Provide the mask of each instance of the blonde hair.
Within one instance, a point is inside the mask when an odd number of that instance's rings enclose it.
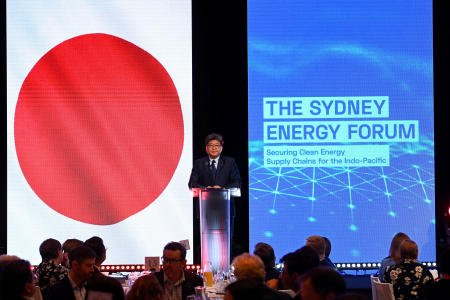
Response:
[[[320,236],[310,236],[306,238],[306,246],[309,246],[314,249],[317,253],[320,259],[323,259],[325,255],[325,243],[324,239]]]
[[[253,279],[264,283],[265,275],[265,269],[263,261],[256,255],[252,255],[248,253],[243,254],[238,256],[233,260],[232,264],[234,267],[234,274],[238,280],[243,279]]]

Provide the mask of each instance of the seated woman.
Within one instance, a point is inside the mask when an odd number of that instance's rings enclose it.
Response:
[[[429,289],[433,286],[433,279],[432,275],[427,268],[417,261],[418,253],[418,248],[416,242],[409,240],[404,240],[400,246],[400,263],[393,266],[388,266],[384,274],[383,281],[393,284],[394,295],[396,299],[425,299]]]
[[[45,300],[50,287],[68,275],[68,271],[65,267],[61,265],[63,258],[62,247],[59,241],[50,238],[44,241],[40,246],[39,251],[42,258],[42,261],[37,268],[35,272],[38,279],[38,284],[41,289],[42,295]]]
[[[393,238],[391,242],[389,253],[389,256],[384,258],[381,263],[380,270],[379,268],[378,275],[380,281],[383,281],[383,277],[387,267],[390,266],[394,265],[400,262],[399,248],[402,241],[407,240],[405,239],[410,239],[405,233],[399,232]]]

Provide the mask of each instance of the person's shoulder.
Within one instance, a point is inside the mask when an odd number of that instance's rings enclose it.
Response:
[[[203,282],[203,279],[198,275],[192,272],[185,270],[184,271],[185,280],[192,282],[196,282],[198,283]]]
[[[292,299],[292,297],[286,293],[281,292],[277,290],[270,288],[263,284],[258,286],[261,292],[261,294],[264,300],[285,300]]]
[[[208,162],[209,164],[209,160],[208,156],[205,156],[201,157],[197,159],[194,160],[194,165],[201,164],[205,163],[203,162]]]
[[[234,158],[227,156],[223,156],[221,155],[219,159],[219,161],[221,161],[226,165],[235,165],[236,163]]]
[[[226,161],[235,161],[235,159],[231,157],[227,156],[225,156],[221,155],[220,158]]]
[[[67,276],[57,282],[51,286],[50,286],[48,294],[51,295],[51,294],[55,294],[57,295],[61,293],[61,291],[63,291],[67,289],[71,291],[72,289],[72,287],[68,277]]]

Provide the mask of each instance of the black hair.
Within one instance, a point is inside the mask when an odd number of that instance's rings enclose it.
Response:
[[[260,257],[263,262],[265,266],[265,268],[273,267],[275,262],[275,256],[274,249],[270,245],[266,243],[260,242],[255,245],[255,248],[253,254],[254,254]]]
[[[220,134],[214,133],[212,133],[208,135],[205,140],[205,146],[208,145],[209,142],[213,140],[215,140],[219,141],[219,142],[222,147],[224,142],[222,136]]]
[[[62,248],[64,252],[68,253],[70,252],[77,247],[81,245],[83,245],[83,243],[81,240],[75,239],[68,239],[62,244]]]
[[[337,295],[345,293],[346,289],[346,284],[344,278],[340,274],[333,270],[329,268],[323,267],[317,267],[304,274],[302,280],[304,282],[309,279],[313,288],[320,296],[325,297],[330,293]]]
[[[294,252],[286,254],[280,261],[284,263],[289,274],[293,274],[295,272],[300,275],[305,273],[310,270],[318,266],[320,261],[317,252],[313,248],[308,246],[304,246]]]
[[[18,260],[14,260],[7,263],[2,272],[0,280],[0,299],[17,299],[21,298],[25,290],[26,283],[33,283],[33,276],[31,271],[31,267],[29,262],[25,260],[20,259]]]
[[[180,252],[180,259],[184,260],[186,257],[186,250],[184,246],[180,243],[176,242],[170,242],[164,247],[163,251],[168,250],[174,251],[179,250]]]
[[[90,248],[86,246],[82,245],[77,247],[70,252],[69,253],[69,263],[71,267],[73,263],[71,262],[76,261],[80,263],[86,259],[95,259],[96,257],[95,252]]]
[[[104,245],[102,238],[95,236],[90,238],[84,242],[84,246],[86,246],[93,250],[95,253],[96,257],[96,261],[102,258],[102,257],[106,252],[106,248]]]
[[[55,239],[50,238],[41,243],[40,248],[39,246],[39,251],[42,258],[44,260],[56,259],[58,256],[60,251],[62,250],[61,243]]]
[[[328,258],[330,254],[331,250],[331,244],[330,240],[326,237],[322,236],[323,239],[325,243],[325,257]]]

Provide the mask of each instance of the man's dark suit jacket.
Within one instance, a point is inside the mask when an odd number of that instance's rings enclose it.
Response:
[[[233,158],[220,155],[215,178],[214,180],[210,167],[209,160],[208,156],[203,157],[194,161],[193,167],[190,178],[189,183],[189,188],[205,188],[208,186],[220,185],[223,188],[240,188],[242,183],[239,171],[235,162]]]
[[[184,270],[184,274],[185,280],[182,284],[182,299],[185,300],[188,295],[192,295],[196,293],[194,288],[198,286],[203,286],[203,279],[199,276],[188,271]],[[156,272],[155,275],[159,282],[163,288],[164,290],[164,274],[162,269],[160,272]]]
[[[67,276],[61,280],[50,287],[48,294],[47,293],[48,297],[45,299],[52,300],[62,300],[60,299],[69,300],[76,300],[75,296],[73,292],[73,289],[68,277]]]
[[[124,294],[123,289],[120,283],[115,279],[104,275],[96,268],[94,268],[94,273],[87,283],[87,295],[90,290],[98,291],[106,293],[109,293],[113,295],[113,300],[124,300]]]

